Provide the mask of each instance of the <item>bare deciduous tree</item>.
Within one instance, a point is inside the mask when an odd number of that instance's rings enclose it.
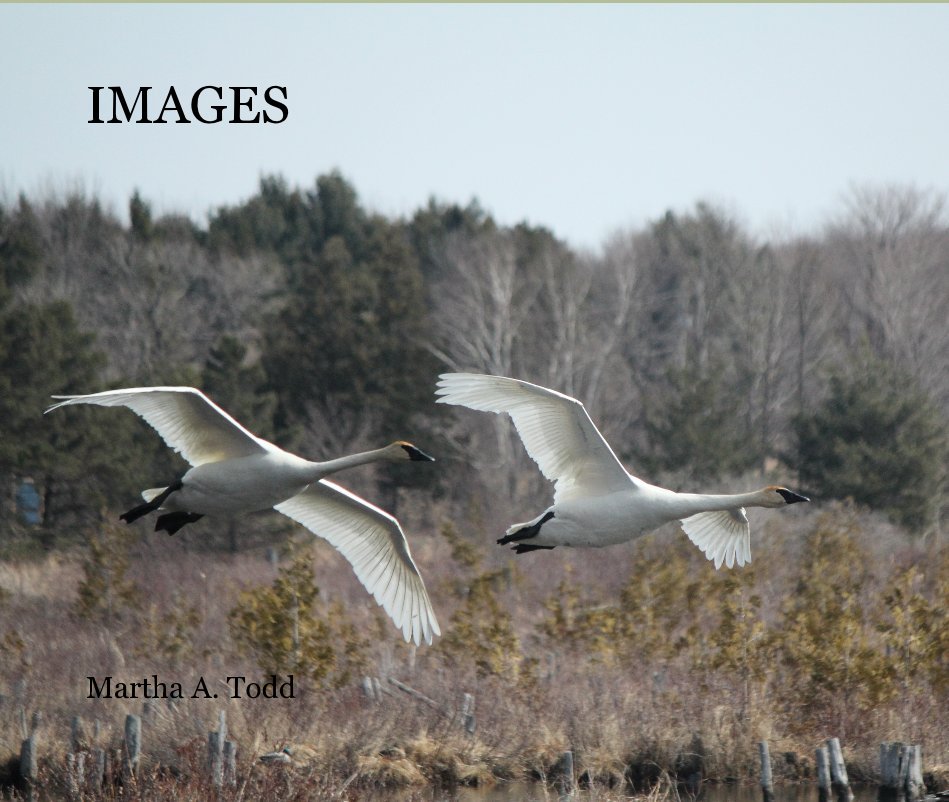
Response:
[[[166,375],[203,364],[213,343],[223,334],[232,334],[253,348],[261,315],[280,278],[275,264],[262,255],[216,257],[190,236],[161,237],[143,243],[100,210],[96,202],[73,196],[62,201],[50,197],[38,209],[37,218],[43,242],[43,266],[40,274],[28,285],[17,290],[21,300],[38,303],[61,299],[71,302],[82,328],[97,333],[97,345],[108,355],[107,379]]]
[[[849,311],[842,333],[851,348],[864,339],[879,356],[899,361],[929,394],[945,406],[949,401],[949,371],[945,357],[949,350],[949,328],[945,324],[949,298],[949,229],[946,222],[944,197],[933,192],[899,186],[854,188],[848,198],[845,216],[828,230],[828,263],[836,280],[840,301]]]

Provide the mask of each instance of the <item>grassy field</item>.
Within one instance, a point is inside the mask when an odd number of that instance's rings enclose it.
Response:
[[[562,752],[573,749],[577,775],[605,800],[631,793],[672,794],[676,780],[699,773],[705,782],[751,782],[757,777],[757,741],[769,740],[777,783],[812,781],[814,749],[831,736],[840,737],[853,781],[875,780],[880,741],[922,743],[925,770],[944,771],[949,762],[949,547],[939,539],[915,540],[883,521],[840,505],[753,517],[753,564],[745,569],[718,572],[671,526],[633,544],[600,551],[546,551],[518,557],[492,543],[505,522],[484,511],[452,524],[446,510],[403,502],[399,510],[445,634],[431,647],[409,648],[331,548],[305,540],[275,565],[262,546],[227,555],[202,548],[213,521],[188,527],[176,538],[106,524],[86,534],[90,545],[0,563],[0,782],[12,785],[21,742],[36,719],[41,784],[52,797],[67,792],[72,720],[82,717],[82,749],[120,750],[126,714],[142,715],[144,698],[89,699],[89,676],[130,683],[156,676],[169,687],[180,682],[184,698],[151,700],[143,726],[143,754],[138,776],[102,791],[100,798],[207,799],[206,743],[223,709],[237,750],[237,785],[221,797],[281,799],[360,798],[373,789],[487,784],[523,780],[554,781]],[[229,698],[228,676],[257,681],[271,673],[294,676],[294,699]],[[475,732],[466,733],[460,712],[466,692],[474,697]],[[265,766],[258,756],[288,747],[290,763]],[[363,677],[378,677],[382,698],[371,699],[361,687]],[[299,601],[319,587],[318,596],[288,612],[288,591]],[[216,698],[190,698],[201,679]],[[395,687],[390,677],[426,696],[430,704]],[[259,519],[241,523],[249,543]]]

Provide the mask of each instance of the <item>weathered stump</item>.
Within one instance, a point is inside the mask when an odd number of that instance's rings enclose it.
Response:
[[[138,770],[141,754],[141,717],[132,714],[126,716],[125,729],[124,772],[127,778],[134,777]]]
[[[908,802],[917,802],[925,795],[925,788],[922,775],[922,757],[920,745],[912,745],[907,748],[908,753],[906,764],[905,790]]]
[[[70,740],[72,751],[77,752],[84,750],[87,746],[85,731],[82,722],[81,717],[77,715],[72,718],[71,726]]]
[[[826,746],[817,748],[815,752],[819,802],[830,802],[831,788],[831,782],[828,750]]]
[[[212,784],[216,788],[223,788],[225,763],[224,756],[227,732],[226,711],[222,709],[219,713],[217,730],[208,732],[208,756],[207,765]]]
[[[66,757],[67,769],[67,782],[70,799],[81,799],[86,783],[86,752],[68,753]]]
[[[572,751],[569,750],[564,752],[555,767],[555,780],[559,793],[566,795],[571,795],[575,792],[576,785],[574,777],[574,756]]]
[[[228,787],[233,787],[237,785],[236,750],[236,744],[232,741],[225,741],[223,752],[223,784]]]
[[[839,739],[835,737],[827,741],[832,788],[839,802],[852,802],[854,796],[850,786],[845,763],[843,757]]]
[[[101,789],[105,783],[107,764],[107,754],[105,750],[101,748],[97,748],[93,750],[93,781],[95,789]]]
[[[476,730],[476,720],[474,711],[475,707],[475,700],[473,695],[469,693],[464,693],[460,714],[461,714],[461,722],[465,732],[469,735],[473,735]]]
[[[21,743],[20,762],[20,773],[23,780],[27,800],[33,800],[35,797],[35,791],[34,787],[37,777],[38,770],[37,751],[37,747],[35,735],[31,734]]]
[[[763,802],[774,802],[774,797],[772,770],[769,749],[768,745],[766,741],[761,741],[759,745],[760,769],[760,783],[762,790]]]

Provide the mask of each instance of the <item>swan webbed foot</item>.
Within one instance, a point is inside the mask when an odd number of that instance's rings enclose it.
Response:
[[[147,502],[139,505],[131,509],[120,515],[120,519],[129,524],[158,508],[153,506],[151,502]]]
[[[499,545],[504,545],[511,542],[526,540],[535,537],[539,534],[542,525],[554,517],[554,511],[549,511],[534,524],[522,527],[513,532],[510,532],[496,541]]]
[[[173,535],[184,526],[197,521],[203,517],[203,514],[177,511],[164,514],[158,517],[156,521],[155,531],[166,531],[169,535]]]

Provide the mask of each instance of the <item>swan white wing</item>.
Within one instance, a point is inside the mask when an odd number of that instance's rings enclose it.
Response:
[[[682,520],[681,525],[690,540],[704,552],[708,559],[714,562],[716,569],[720,568],[723,563],[730,568],[736,565],[741,566],[751,561],[750,538],[750,526],[744,507],[731,510],[724,510],[698,513]]]
[[[103,406],[125,406],[137,414],[156,430],[166,444],[177,452],[193,466],[278,450],[276,446],[254,435],[197,389],[188,387],[145,387],[113,390],[88,395],[52,396],[61,401],[47,409],[46,413],[64,406],[79,404],[91,404]]]
[[[631,489],[637,483],[623,467],[606,441],[593,423],[581,402],[569,396],[524,381],[496,376],[461,373],[441,374],[437,387],[438,402],[465,406],[477,410],[509,414],[529,455],[537,463],[545,477],[555,482],[555,503],[581,496],[593,496]]]
[[[326,480],[320,480],[292,498],[275,506],[276,510],[300,523],[316,535],[327,540],[351,563],[357,577],[401,630],[407,641],[432,643],[433,636],[441,634],[422,578],[412,558],[407,541],[397,519],[340,486]]]

